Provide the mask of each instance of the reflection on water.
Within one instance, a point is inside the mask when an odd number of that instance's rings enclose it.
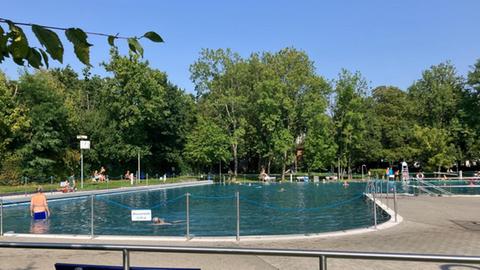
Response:
[[[44,220],[36,220],[32,219],[30,229],[30,233],[35,234],[43,234],[48,233],[49,229],[49,221],[48,219]]]

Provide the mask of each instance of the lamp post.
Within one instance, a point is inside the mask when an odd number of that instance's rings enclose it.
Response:
[[[365,171],[367,169],[365,164],[364,163],[361,167],[362,177],[362,182],[364,179],[364,172],[363,168],[365,167]]]
[[[83,149],[90,149],[90,141],[86,140],[89,138],[85,135],[77,135],[77,139],[81,140],[80,141],[81,159],[81,174],[80,172],[81,178],[81,189],[83,189],[84,185],[83,186],[84,181],[84,177],[83,162]]]

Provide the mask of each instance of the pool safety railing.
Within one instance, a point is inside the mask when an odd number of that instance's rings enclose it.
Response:
[[[187,241],[191,240],[193,236],[191,233],[191,207],[192,199],[197,200],[213,200],[217,201],[224,200],[229,201],[235,208],[234,212],[236,217],[235,230],[234,236],[237,241],[240,241],[241,209],[241,202],[256,207],[271,210],[285,212],[314,212],[346,205],[362,198],[366,198],[371,201],[372,208],[371,215],[365,216],[365,222],[376,229],[378,224],[377,216],[385,214],[381,211],[378,211],[377,196],[377,190],[375,182],[370,182],[367,187],[366,192],[352,195],[351,197],[341,201],[337,201],[329,204],[316,207],[306,208],[289,208],[263,202],[259,202],[240,195],[240,192],[236,191],[233,196],[207,196],[188,193],[183,194],[171,199],[163,201],[147,208],[152,210],[179,202],[185,197],[185,237]],[[106,195],[91,195],[86,199],[89,203],[90,213],[88,220],[89,224],[89,235],[91,239],[102,234],[97,235],[95,230],[99,224],[95,224],[96,218],[95,203],[106,203],[129,211],[146,208],[133,207],[111,199]],[[4,207],[3,202],[0,197],[0,235],[3,235],[4,229]],[[397,215],[395,210],[395,220],[397,220]],[[396,210],[396,196],[395,198],[395,208]]]
[[[394,220],[396,224],[398,221],[398,212],[397,189],[395,181],[388,181],[384,184],[382,180],[371,180],[368,181],[365,189],[365,193],[369,199],[373,200],[372,209],[372,215],[374,219],[374,228],[377,229],[377,207],[379,207],[377,201],[378,198],[384,198],[386,203],[387,207],[389,207],[389,201],[391,196],[393,200],[393,204]]]
[[[314,250],[282,249],[265,249],[243,248],[226,248],[204,247],[174,246],[131,245],[99,244],[59,243],[40,243],[18,242],[0,242],[0,248],[27,249],[75,250],[117,251],[122,252],[123,261],[122,266],[123,270],[130,270],[130,252],[154,252],[171,253],[237,255],[267,256],[290,257],[317,258],[320,270],[327,270],[327,265],[328,259],[378,260],[389,261],[423,262],[444,263],[480,264],[480,256],[466,256],[444,255],[397,253],[358,252],[340,251]]]
[[[422,184],[427,187],[435,190],[439,192],[443,195],[453,195],[452,193],[446,190],[435,185],[425,181],[421,180],[419,180],[419,183]]]
[[[416,179],[417,183],[417,185],[412,185],[412,187],[416,188],[430,195],[452,195],[454,194],[446,190],[445,189],[423,180],[424,179]]]

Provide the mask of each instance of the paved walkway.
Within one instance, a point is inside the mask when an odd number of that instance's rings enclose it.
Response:
[[[399,197],[399,212],[405,220],[397,226],[388,229],[356,235],[300,240],[256,241],[213,243],[187,242],[169,242],[109,241],[109,243],[174,245],[240,247],[271,248],[285,248],[329,250],[416,253],[480,256],[480,225],[475,225],[472,221],[480,223],[480,197],[419,197]],[[199,267],[203,269],[243,269],[318,269],[318,260],[297,258],[257,256],[234,256],[146,253],[133,253],[131,257],[132,265],[139,266],[148,266]],[[115,252],[24,250],[0,249],[0,269],[11,270],[24,270],[53,269],[52,265],[56,262],[67,262],[121,265],[121,253]],[[459,269],[480,270],[480,265],[473,266],[445,264],[373,261],[329,259],[327,269],[420,269],[455,270]],[[14,241],[58,242],[62,240],[3,237],[2,241]],[[101,243],[98,240],[73,240],[77,242]]]

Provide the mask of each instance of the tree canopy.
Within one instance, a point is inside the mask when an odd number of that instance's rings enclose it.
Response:
[[[124,57],[112,46],[109,62],[101,64],[110,75],[103,77],[91,74],[88,66],[79,74],[69,67],[23,73],[18,80],[10,80],[0,71],[0,182],[12,184],[17,183],[24,177],[43,179],[78,174],[79,164],[78,134],[87,134],[92,143],[92,149],[85,151],[86,173],[104,166],[112,177],[120,175],[127,170],[135,171],[137,155],[142,157],[142,168],[149,174],[210,173],[230,171],[233,178],[242,173],[258,173],[263,167],[269,173],[278,173],[283,179],[288,172],[335,172],[347,177],[364,166],[369,168],[382,167],[405,161],[418,164],[425,169],[434,170],[465,166],[467,160],[480,160],[480,124],[478,113],[480,109],[480,59],[475,63],[466,77],[459,76],[453,64],[446,62],[431,66],[407,89],[390,86],[370,86],[360,72],[341,70],[337,79],[329,81],[319,74],[306,52],[291,47],[275,52],[256,52],[244,57],[228,49],[204,49],[190,68],[195,90],[190,94],[171,83],[166,73],[152,68],[136,51]]]

